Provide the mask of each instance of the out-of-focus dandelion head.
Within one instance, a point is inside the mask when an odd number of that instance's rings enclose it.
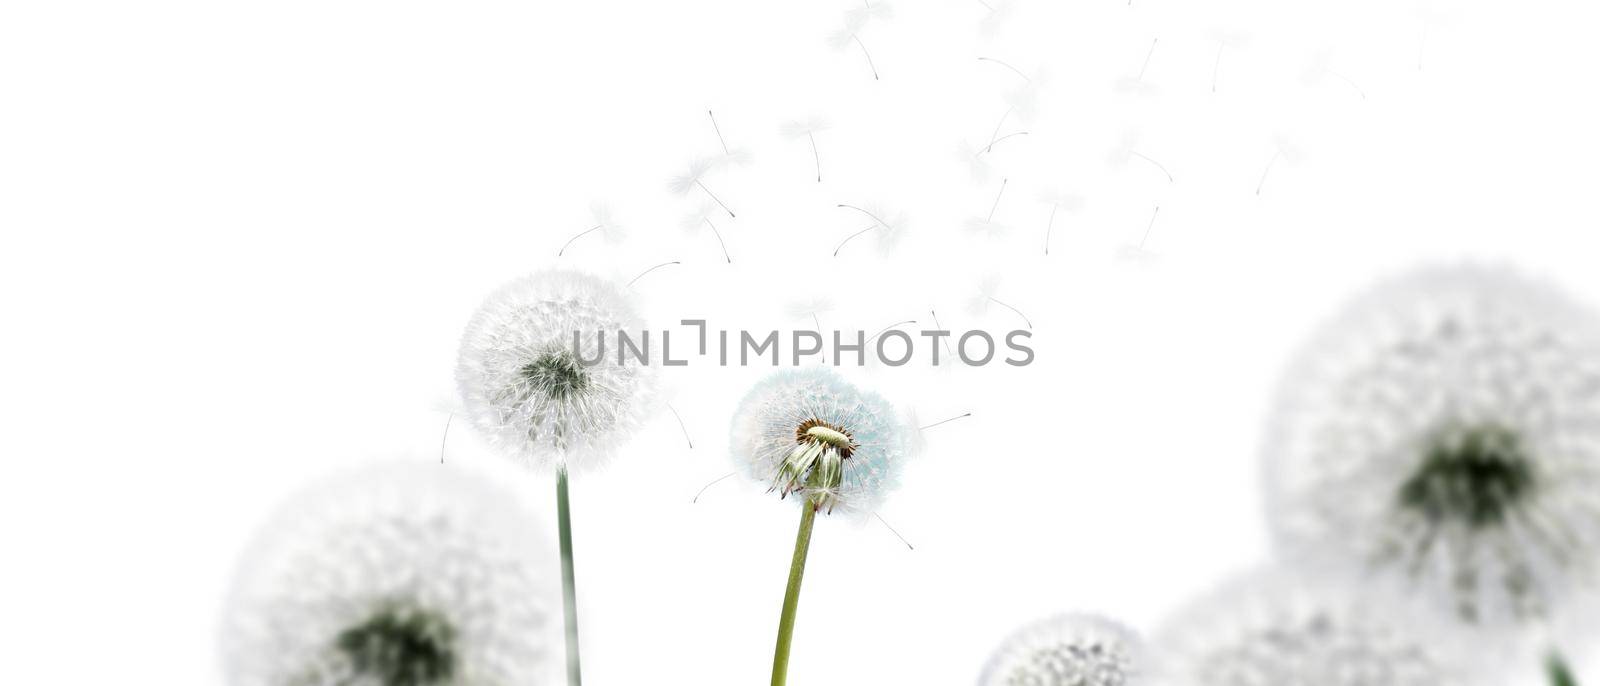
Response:
[[[1356,591],[1356,587],[1335,588],[1266,572],[1239,578],[1180,613],[1157,635],[1153,649],[1162,656],[1162,682],[1178,686],[1465,686],[1474,674],[1458,640],[1402,610],[1403,604]]]
[[[1131,631],[1112,621],[1091,615],[1067,614],[1040,621],[1025,627],[1008,638],[990,659],[979,682],[980,686],[1138,686],[1148,681],[1145,652],[1141,642]]]
[[[876,394],[861,391],[827,368],[819,367],[779,371],[756,385],[740,403],[733,420],[731,446],[733,457],[747,475],[785,497],[792,494],[807,505],[826,511],[840,510],[864,515],[875,511],[889,490],[896,486],[901,465],[911,454],[910,428],[891,405]]]
[[[1467,622],[1487,628],[1516,628],[1570,603],[1574,590],[1592,584],[1600,554],[1600,320],[1553,288],[1501,270],[1478,266],[1422,270],[1372,289],[1321,331],[1285,378],[1265,448],[1276,539],[1291,557],[1321,566],[1335,565],[1370,578],[1388,581]]]
[[[557,637],[549,634],[556,569],[531,522],[510,497],[450,467],[429,462],[388,464],[328,482],[291,503],[263,533],[243,561],[224,621],[223,650],[231,686],[444,686],[456,684],[543,683],[548,648]]]
[[[625,293],[613,284],[586,274],[554,270],[541,272],[509,283],[487,298],[468,325],[461,344],[456,373],[457,384],[472,423],[499,449],[520,461],[539,467],[580,469],[604,460],[641,423],[655,380],[650,368],[620,349],[619,330],[638,343],[645,331]]]

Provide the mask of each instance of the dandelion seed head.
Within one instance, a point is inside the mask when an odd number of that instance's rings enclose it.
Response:
[[[1009,637],[989,661],[980,680],[980,686],[1137,686],[1147,681],[1144,650],[1140,640],[1128,629],[1112,621],[1089,615],[1070,614],[1047,619],[1025,627]]]
[[[733,458],[747,476],[786,496],[792,495],[825,511],[838,510],[864,516],[874,511],[897,484],[902,463],[911,456],[910,429],[893,407],[878,395],[860,391],[829,368],[817,367],[779,371],[756,385],[740,403],[733,420],[731,445]]]
[[[1322,330],[1284,379],[1264,453],[1277,543],[1292,556],[1319,565],[1333,565],[1425,599],[1458,620],[1485,628],[1512,628],[1547,617],[1595,580],[1595,560],[1600,560],[1600,327],[1595,316],[1552,288],[1505,271],[1480,267],[1426,269],[1375,288]]]
[[[641,422],[655,381],[650,369],[630,355],[619,361],[619,330],[639,344],[645,331],[625,293],[610,282],[575,272],[551,270],[513,281],[491,295],[472,318],[463,337],[456,372],[457,385],[471,421],[499,450],[523,463],[543,468],[586,468],[602,462]]]
[[[551,596],[557,572],[538,535],[509,496],[447,466],[422,462],[388,464],[329,481],[289,504],[261,534],[242,563],[224,618],[223,649],[229,684],[236,686],[439,686],[486,683],[543,683],[553,606]]]
[[[1154,647],[1163,657],[1162,673],[1167,683],[1180,686],[1466,686],[1473,672],[1458,640],[1401,610],[1403,604],[1358,590],[1288,579],[1277,574],[1256,574],[1240,578],[1179,614],[1158,636]]]

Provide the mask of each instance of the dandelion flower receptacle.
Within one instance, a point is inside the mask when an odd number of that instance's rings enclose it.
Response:
[[[224,621],[224,655],[231,686],[340,686],[347,684],[426,686],[499,683],[544,684],[554,602],[555,564],[532,523],[509,495],[452,467],[425,462],[385,464],[326,482],[290,504],[266,528],[243,560]]]
[[[1024,627],[1009,637],[989,660],[979,681],[979,686],[1140,686],[1149,682],[1147,660],[1142,643],[1132,632],[1116,622],[1090,615],[1066,614],[1036,622]]]
[[[655,380],[648,365],[618,349],[607,350],[606,339],[621,332],[639,336],[648,350],[648,337],[623,290],[598,278],[566,271],[546,271],[512,282],[491,295],[473,317],[464,334],[456,372],[458,386],[473,424],[502,452],[525,464],[555,471],[567,644],[569,684],[581,683],[568,472],[591,467],[607,459],[643,420]]]
[[[1384,284],[1357,301],[1323,331],[1286,376],[1265,449],[1275,540],[1289,557],[1349,570],[1364,582],[1378,581],[1423,599],[1459,624],[1481,632],[1535,633],[1593,583],[1600,558],[1600,319],[1549,286],[1495,268],[1430,269]]]
[[[792,497],[801,504],[801,518],[781,613],[772,678],[774,686],[785,684],[801,585],[816,516],[837,511],[866,515],[873,512],[897,482],[898,471],[911,451],[910,430],[893,406],[875,394],[862,392],[825,367],[782,371],[767,378],[746,395],[734,416],[731,443],[734,459],[747,475],[784,499]]]

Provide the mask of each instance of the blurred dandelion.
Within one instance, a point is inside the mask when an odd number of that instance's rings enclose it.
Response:
[[[1174,178],[1164,165],[1139,151],[1138,147],[1140,138],[1137,133],[1130,132],[1123,135],[1118,145],[1112,151],[1108,157],[1108,164],[1117,168],[1124,166],[1134,159],[1139,159],[1156,168],[1171,183],[1175,182]]]
[[[1163,657],[1164,682],[1179,686],[1460,686],[1471,683],[1460,646],[1446,634],[1403,612],[1403,604],[1356,588],[1333,587],[1270,573],[1256,573],[1235,580],[1174,617],[1157,637],[1154,647]]]
[[[1551,286],[1498,269],[1470,266],[1423,269],[1380,285],[1349,305],[1313,339],[1284,377],[1264,451],[1275,540],[1292,561],[1346,571],[1362,582],[1394,586],[1471,628],[1490,633],[1540,631],[1558,610],[1590,596],[1600,558],[1600,319]]]
[[[550,635],[557,570],[530,518],[508,494],[450,467],[422,461],[387,463],[322,482],[285,506],[258,536],[243,559],[227,605],[222,644],[231,686],[342,686],[348,684],[443,686],[447,684],[541,683],[554,635]]]
[[[1303,152],[1284,137],[1277,135],[1274,139],[1274,153],[1263,170],[1255,192],[1259,196],[1270,172],[1280,160],[1290,164],[1298,164],[1304,157]]]
[[[788,122],[782,128],[782,134],[787,138],[794,140],[804,139],[808,140],[813,153],[817,182],[821,183],[820,155],[817,145],[815,135],[820,132],[827,130],[829,126],[827,120],[814,116],[805,120]]]
[[[644,329],[624,291],[603,280],[574,272],[548,270],[511,282],[490,295],[472,317],[463,335],[456,371],[457,384],[472,423],[500,451],[521,463],[555,471],[557,479],[558,523],[562,555],[569,683],[581,682],[568,494],[568,471],[590,467],[606,459],[642,423],[655,380],[646,364],[626,364],[621,349],[616,356],[605,355],[605,334],[621,332],[640,333]]]
[[[598,231],[607,244],[614,244],[621,241],[625,234],[625,228],[615,221],[609,207],[601,203],[597,202],[590,205],[591,217],[591,226],[583,231],[569,238],[558,252],[558,257],[563,256],[566,251],[577,239]]]
[[[705,177],[725,164],[726,160],[701,159],[692,162],[684,173],[674,178],[669,186],[670,190],[679,196],[684,196],[697,188],[713,201],[732,218],[736,217],[735,213],[703,182]]]
[[[1308,86],[1316,86],[1321,84],[1330,76],[1342,82],[1357,93],[1362,100],[1367,100],[1366,92],[1357,83],[1347,76],[1332,69],[1332,52],[1329,48],[1315,52],[1302,75],[1302,82]]]
[[[1130,630],[1115,622],[1093,615],[1065,614],[1029,624],[1007,638],[989,660],[979,680],[980,686],[1137,686],[1150,682],[1148,660],[1143,644]]]
[[[744,398],[734,414],[731,441],[733,458],[746,475],[784,497],[796,494],[802,514],[780,621],[772,682],[776,686],[785,684],[795,617],[814,520],[819,511],[831,512],[836,508],[864,516],[877,510],[888,491],[896,485],[902,464],[912,455],[908,429],[892,405],[877,395],[858,390],[829,368],[819,367],[779,371],[756,385]]]
[[[1045,255],[1049,255],[1051,238],[1057,215],[1062,209],[1072,213],[1078,211],[1083,206],[1083,198],[1078,195],[1060,191],[1046,191],[1040,195],[1040,201],[1051,206],[1048,217],[1043,250]]]

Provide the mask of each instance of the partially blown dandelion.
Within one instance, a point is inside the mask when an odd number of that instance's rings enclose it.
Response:
[[[1459,686],[1470,683],[1458,644],[1424,623],[1406,617],[1391,600],[1294,582],[1280,575],[1255,574],[1237,580],[1176,616],[1157,637],[1154,648],[1162,657],[1163,682],[1178,686]]]
[[[421,461],[372,468],[323,484],[290,504],[258,539],[242,563],[225,619],[224,652],[231,686],[443,686],[459,684],[543,684],[553,604],[555,564],[511,497],[447,466]]]
[[[800,587],[814,522],[818,512],[846,511],[863,515],[873,512],[897,481],[899,471],[910,451],[909,429],[893,407],[877,395],[859,391],[828,368],[809,368],[776,373],[756,386],[742,401],[733,419],[731,448],[743,472],[783,498],[793,495],[801,505],[802,516],[780,622],[772,679],[774,686],[785,684]]]
[[[1277,540],[1292,557],[1348,569],[1367,581],[1387,582],[1428,601],[1460,621],[1486,629],[1537,626],[1595,580],[1600,553],[1600,319],[1550,287],[1502,271],[1469,267],[1423,270],[1374,289],[1323,330],[1282,383],[1282,397],[1264,450]]]
[[[619,349],[607,354],[606,337],[620,331],[638,334],[643,328],[623,292],[606,281],[572,272],[546,271],[508,284],[489,297],[472,318],[463,337],[456,374],[458,386],[473,424],[500,450],[526,464],[553,469],[557,474],[558,520],[562,555],[569,683],[580,684],[577,625],[568,488],[569,469],[588,467],[608,457],[642,420],[654,380],[648,368]]]
[[[1116,623],[1096,616],[1069,614],[1040,621],[1025,627],[1009,637],[989,661],[979,682],[979,686],[1137,686],[1149,682],[1147,662],[1141,642],[1131,631]]]

